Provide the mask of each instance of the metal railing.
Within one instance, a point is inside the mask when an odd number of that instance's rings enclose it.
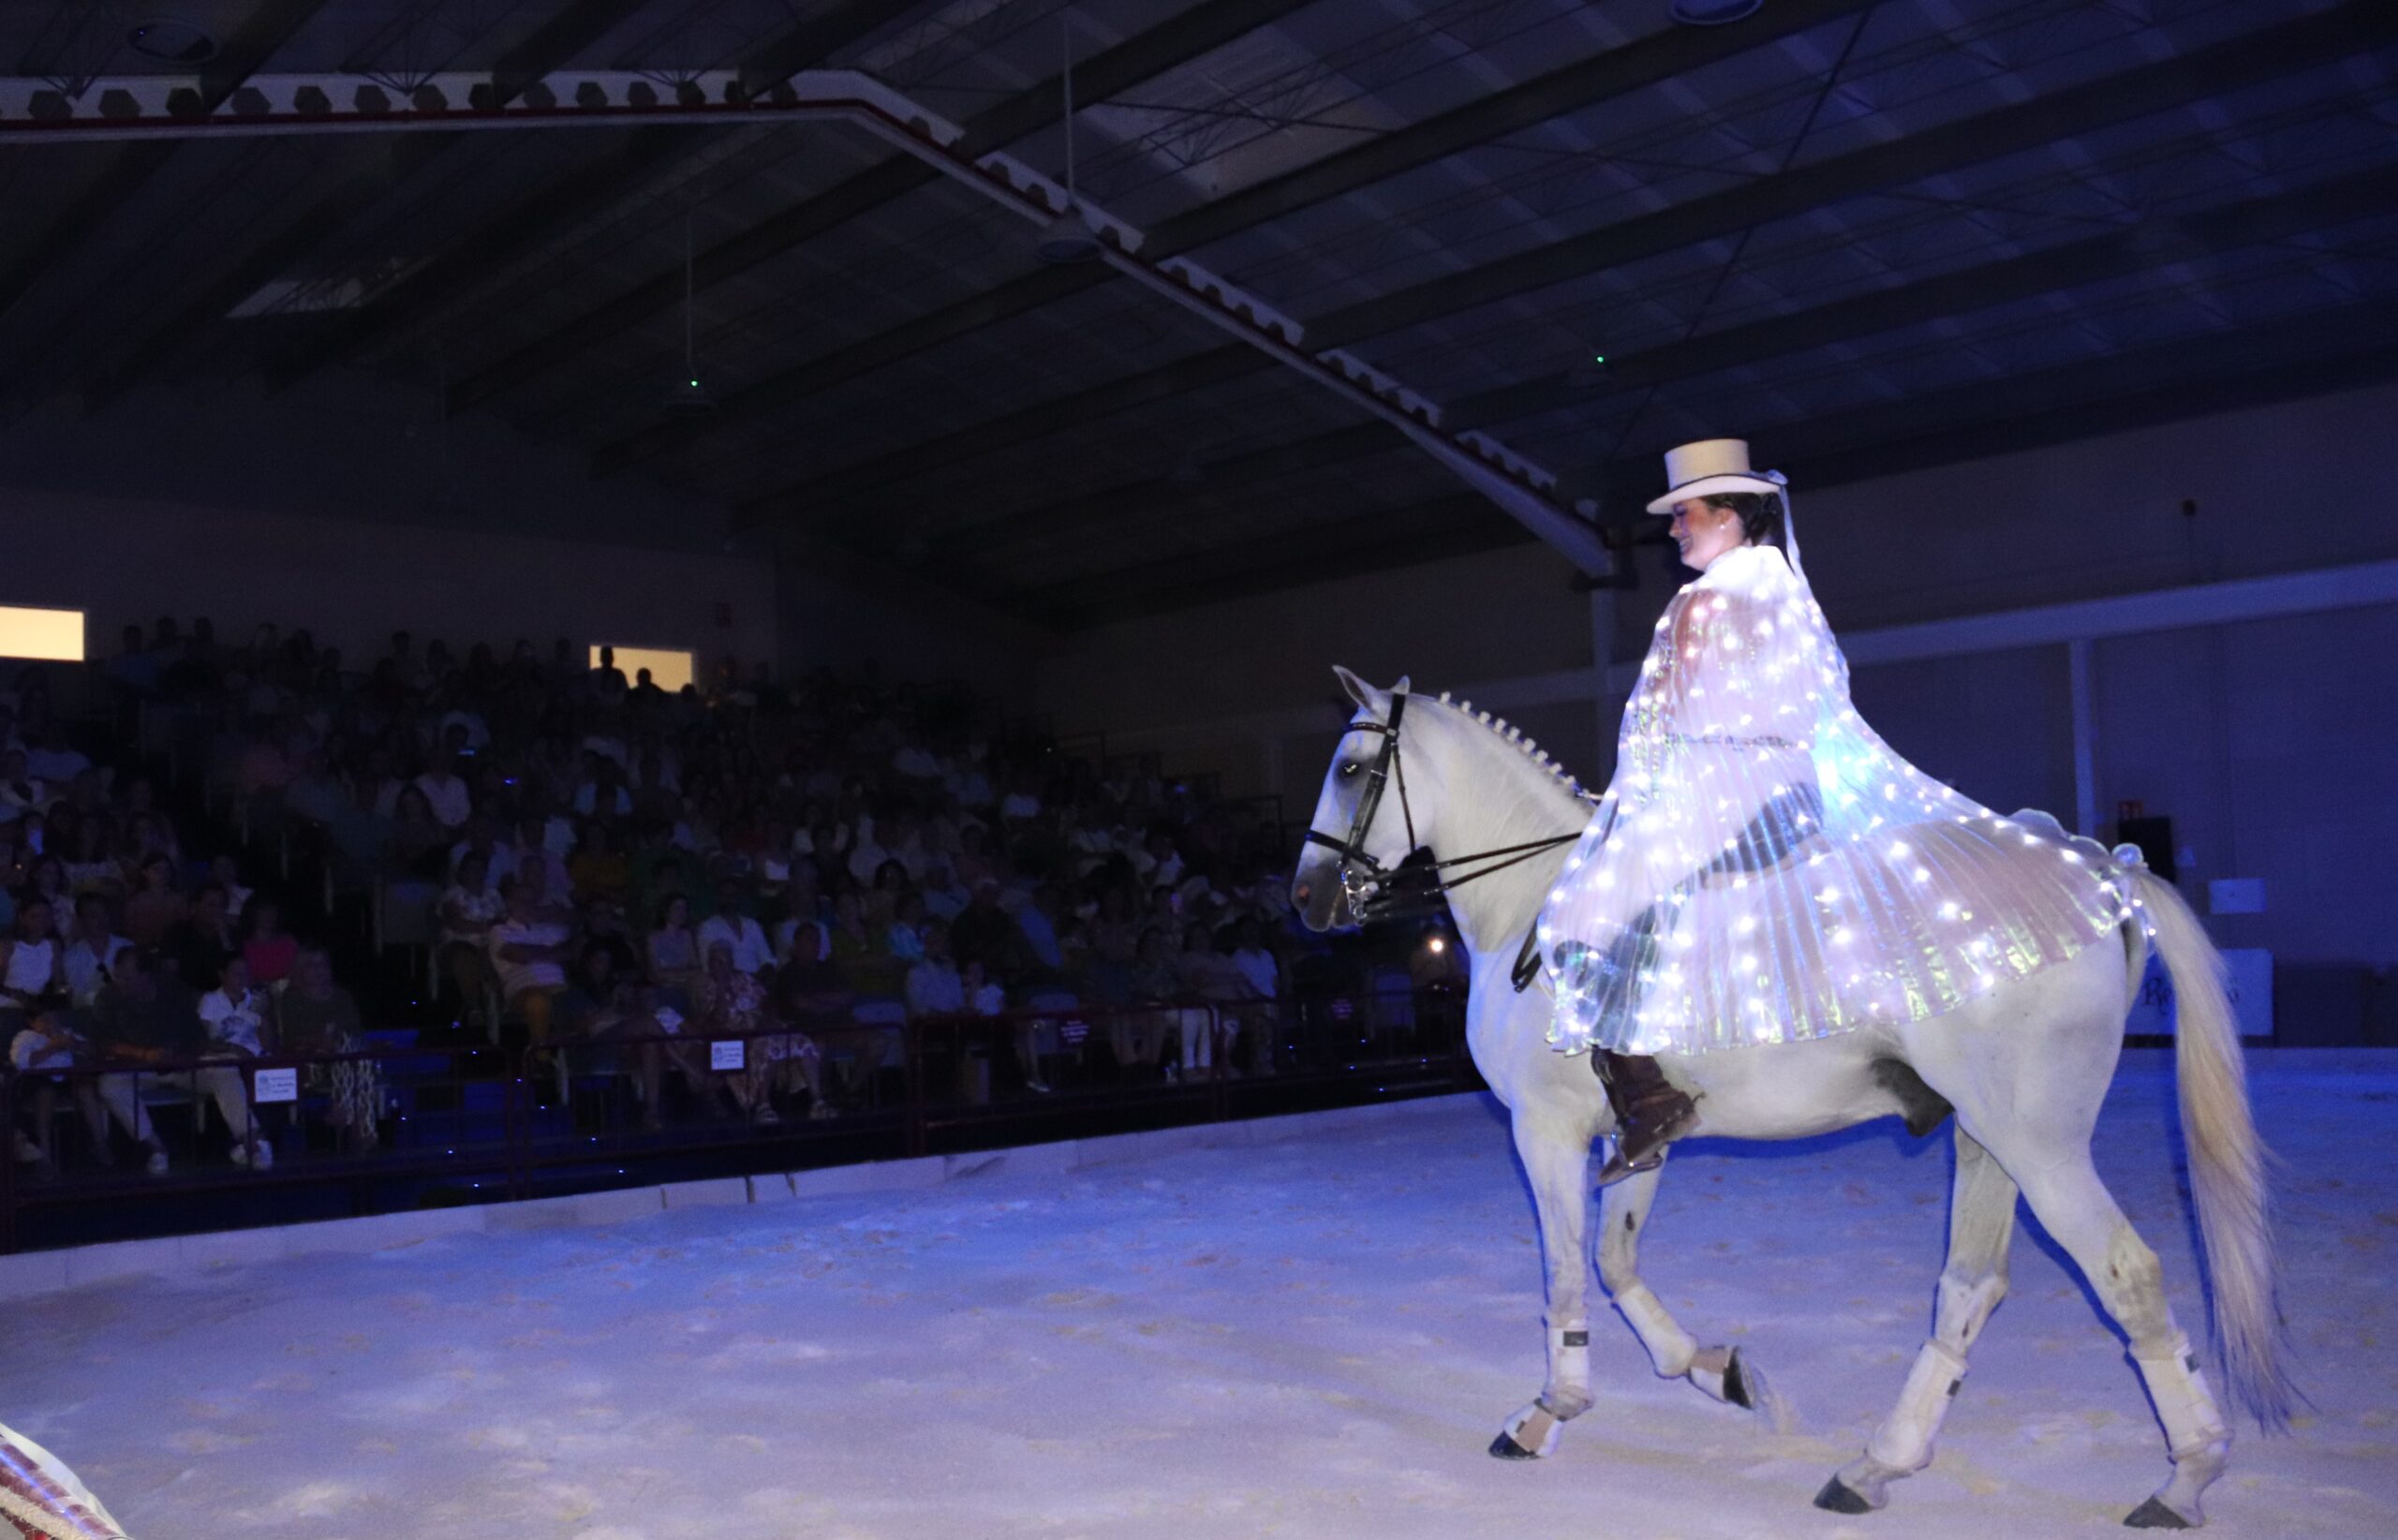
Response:
[[[394,1031],[353,1051],[0,1069],[0,1097],[14,1147],[0,1162],[0,1249],[528,1196],[543,1192],[924,1155],[1175,1123],[1221,1120],[1478,1087],[1465,1046],[1463,993],[1432,987],[1266,1001],[1085,1005],[1062,994],[1002,1014],[909,1020],[870,1007],[836,1021],[742,1031],[665,1031],[646,1015],[614,1019],[605,1031],[521,1047],[477,1042],[426,1044]],[[13,1158],[31,1145],[44,1156],[38,1166]]]

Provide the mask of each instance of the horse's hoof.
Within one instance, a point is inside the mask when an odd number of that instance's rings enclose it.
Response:
[[[1813,1505],[1822,1510],[1851,1516],[1862,1515],[1873,1511],[1873,1504],[1836,1476],[1829,1479],[1813,1499]]]
[[[2131,1528],[2182,1530],[2197,1527],[2189,1520],[2161,1501],[2158,1497],[2152,1496],[2124,1519],[2124,1525]]]
[[[1739,1350],[1735,1348],[1731,1355],[1724,1374],[1723,1390],[1724,1401],[1746,1409],[1755,1410],[1756,1402]]]
[[[1509,1460],[1532,1460],[1539,1458],[1537,1452],[1527,1448],[1517,1442],[1510,1432],[1503,1430],[1497,1435],[1489,1447],[1488,1453],[1494,1458]]]

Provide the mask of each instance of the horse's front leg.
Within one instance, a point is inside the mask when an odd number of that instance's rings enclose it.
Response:
[[[1552,1453],[1563,1423],[1588,1410],[1592,1403],[1588,1348],[1589,1244],[1589,1161],[1593,1134],[1558,1129],[1519,1112],[1513,1121],[1514,1139],[1533,1194],[1547,1271],[1547,1379],[1539,1398],[1508,1418],[1488,1451],[1502,1459],[1534,1459]]]
[[[1767,1407],[1763,1383],[1754,1367],[1738,1349],[1719,1345],[1704,1349],[1677,1323],[1637,1274],[1637,1250],[1662,1175],[1662,1165],[1611,1185],[1602,1192],[1598,1257],[1602,1281],[1650,1355],[1656,1372],[1663,1378],[1685,1378],[1714,1399],[1756,1411]]]

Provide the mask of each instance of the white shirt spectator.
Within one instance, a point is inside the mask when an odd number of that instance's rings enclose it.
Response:
[[[942,769],[937,758],[922,747],[907,744],[893,756],[892,768],[896,774],[912,779],[928,780],[941,778]]]
[[[491,929],[489,940],[490,957],[509,999],[532,988],[559,989],[566,985],[565,967],[557,961],[511,961],[503,955],[503,949],[511,946],[555,947],[563,944],[569,936],[565,925],[540,919],[521,921],[504,917]]]
[[[629,768],[628,748],[621,739],[602,733],[595,733],[585,737],[580,747],[584,749],[612,760],[621,768]]]
[[[579,816],[589,817],[599,808],[601,799],[600,789],[597,782],[585,782],[577,787],[573,798],[573,806]],[[623,785],[613,788],[610,809],[615,816],[624,817],[631,814],[632,805],[630,793]]]
[[[27,769],[34,777],[55,786],[66,786],[93,763],[88,757],[71,747],[62,744],[55,747],[42,747],[30,749],[27,754]]]
[[[962,979],[950,960],[927,958],[910,967],[904,984],[906,1008],[910,1018],[961,1014],[967,1009]]]
[[[754,976],[772,966],[774,955],[770,942],[759,922],[750,917],[718,912],[703,921],[696,932],[697,951],[703,966],[715,946],[722,943],[732,949],[733,969],[740,973]]]
[[[126,938],[111,935],[97,941],[80,938],[68,947],[61,965],[73,1003],[80,1008],[89,1009],[111,979],[115,961],[132,945]]]
[[[500,883],[517,870],[519,863],[518,853],[512,846],[495,843],[486,856],[486,877],[489,885],[496,891]],[[448,858],[448,871],[454,876],[459,864],[470,851],[470,841],[461,840],[451,846]]]
[[[240,999],[229,998],[222,986],[202,996],[197,1012],[213,1043],[239,1047],[256,1056],[263,1052],[260,1032],[266,1004],[257,990],[247,990]]]
[[[446,828],[462,827],[472,815],[471,792],[465,779],[453,774],[428,771],[418,777],[414,784],[426,797],[436,819]]]
[[[1042,804],[1037,796],[1028,792],[1018,791],[1010,792],[1000,805],[999,814],[1003,821],[1023,821],[1038,817],[1042,810]]]
[[[871,885],[881,866],[892,857],[876,839],[871,829],[863,826],[846,864],[851,874],[861,884]]]
[[[452,911],[466,922],[482,922],[487,926],[500,920],[506,913],[506,901],[496,890],[488,886],[477,892],[470,893],[454,881],[442,893],[437,911],[442,922],[442,940],[444,943],[481,944],[483,936],[454,931],[449,922]]]
[[[462,709],[453,709],[445,713],[439,722],[439,737],[446,743],[449,730],[452,725],[462,727],[466,730],[465,747],[470,751],[479,752],[489,747],[491,740],[489,730],[482,717],[478,713]]]

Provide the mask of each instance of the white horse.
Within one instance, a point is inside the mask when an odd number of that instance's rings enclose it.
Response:
[[[1661,1059],[1666,1077],[1698,1100],[1700,1133],[1748,1140],[1807,1137],[1895,1113],[1922,1133],[1954,1110],[1955,1169],[1949,1242],[1932,1326],[1888,1419],[1814,1499],[1818,1506],[1851,1514],[1883,1507],[1890,1482],[1925,1468],[1975,1340],[2003,1296],[2019,1190],[2127,1336],[2169,1445],[2171,1478],[2125,1519],[2134,1528],[2201,1525],[2201,1493],[2225,1470],[2231,1435],[2166,1297],[2160,1266],[2095,1172],[2089,1145],[2153,936],[2179,1000],[2176,1056],[2183,1134],[2213,1294],[2215,1333],[2233,1394],[2269,1426],[2285,1419],[2294,1395],[2282,1369],[2261,1148],[2251,1119],[2235,1026],[2220,980],[2221,961],[2179,894],[2144,869],[2132,868],[2136,912],[2118,947],[2097,946],[1939,1017],[1820,1040]],[[1551,996],[1511,987],[1510,970],[1567,853],[1562,846],[1452,891],[1449,901],[1472,963],[1468,1044],[1479,1071],[1511,1113],[1514,1141],[1533,1193],[1547,1266],[1547,1376],[1540,1397],[1507,1420],[1490,1453],[1512,1459],[1551,1454],[1563,1423],[1592,1406],[1588,1356],[1589,1156],[1614,1116],[1586,1057],[1558,1054],[1547,1042]],[[1580,833],[1590,806],[1528,738],[1468,706],[1414,698],[1391,733],[1394,694],[1336,670],[1359,709],[1325,777],[1293,894],[1310,928],[1346,922],[1358,872],[1395,867],[1417,846],[1446,861]],[[1698,1346],[1639,1279],[1636,1251],[1662,1175],[1654,1169],[1603,1190],[1597,1263],[1605,1286],[1665,1378],[1685,1377],[1714,1399],[1756,1406],[1757,1373],[1737,1350]]]

